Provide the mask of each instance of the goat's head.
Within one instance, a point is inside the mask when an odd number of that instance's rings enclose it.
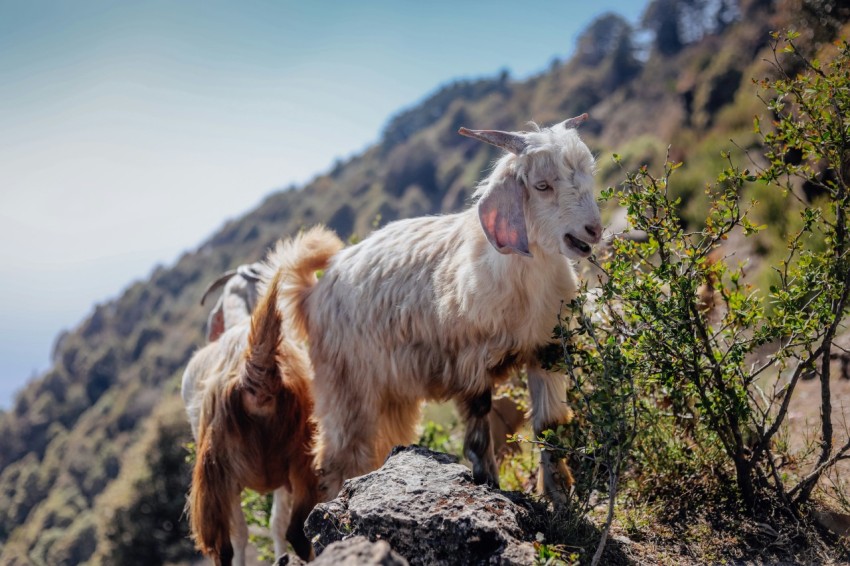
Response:
[[[501,253],[514,253],[530,256],[535,246],[545,253],[559,253],[573,260],[590,256],[592,245],[600,241],[602,234],[600,215],[593,191],[594,158],[577,134],[576,127],[587,118],[587,113],[549,127],[530,132],[510,132],[460,129],[459,133],[499,147],[509,152],[498,161],[491,175],[480,184],[476,192],[478,211],[482,227],[490,243]]]

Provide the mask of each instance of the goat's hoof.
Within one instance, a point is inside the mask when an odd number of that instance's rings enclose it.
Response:
[[[569,499],[569,489],[564,484],[555,488],[546,491],[546,495],[552,502],[556,509],[561,509],[566,507]]]
[[[476,485],[486,485],[491,488],[498,489],[499,487],[499,483],[498,476],[496,476],[491,473],[486,472],[482,470],[473,470],[473,480]]]
[[[538,492],[550,499],[556,508],[562,508],[567,505],[574,483],[572,475],[564,460],[553,461],[545,462],[541,465],[538,486]]]

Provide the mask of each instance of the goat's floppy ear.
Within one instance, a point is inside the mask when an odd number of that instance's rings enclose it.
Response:
[[[478,213],[481,225],[488,240],[498,252],[505,254],[514,253],[525,256],[531,257],[524,215],[525,199],[523,188],[513,174],[506,174],[500,179],[494,179],[484,194],[478,202]]]
[[[211,313],[208,319],[207,332],[207,336],[208,342],[214,342],[224,333],[225,329],[223,306],[220,300],[219,302]]]

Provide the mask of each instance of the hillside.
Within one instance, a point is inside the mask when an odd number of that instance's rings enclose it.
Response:
[[[0,564],[115,564],[181,562],[195,557],[181,516],[189,477],[184,446],[191,438],[178,393],[182,368],[203,340],[207,310],[197,304],[207,284],[224,270],[258,259],[275,240],[321,221],[345,237],[364,237],[376,225],[411,216],[456,211],[466,205],[477,181],[498,153],[491,147],[457,135],[458,126],[518,130],[530,119],[545,125],[586,111],[592,116],[581,134],[598,157],[600,187],[619,183],[622,174],[609,157],[616,151],[627,168],[662,162],[668,145],[674,158],[685,162],[678,187],[691,212],[699,212],[706,171],[715,171],[731,137],[743,148],[753,143],[752,118],[758,110],[750,78],[764,75],[769,31],[793,24],[810,31],[803,39],[810,47],[847,31],[848,9],[829,2],[751,0],[702,4],[673,0],[654,0],[646,11],[645,27],[652,32],[648,45],[639,45],[629,24],[614,14],[601,17],[580,36],[575,56],[524,82],[512,81],[508,75],[455,82],[438,89],[417,106],[390,118],[380,142],[301,187],[274,193],[252,212],[225,225],[196,250],[185,254],[172,266],[157,268],[147,280],[136,282],[115,299],[99,306],[76,328],[57,339],[50,369],[20,392],[12,410],[0,414]],[[787,211],[765,194],[764,221],[774,221],[757,252],[765,256],[772,254]]]

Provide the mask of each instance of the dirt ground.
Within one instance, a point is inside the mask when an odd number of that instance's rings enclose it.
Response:
[[[787,437],[790,453],[797,456],[798,460],[790,463],[793,469],[804,474],[810,470],[819,453],[821,400],[820,380],[816,379],[803,380],[798,384],[789,407]],[[831,366],[832,378],[830,384],[831,394],[833,434],[833,447],[839,447],[847,442],[850,423],[850,380],[842,376],[840,363],[836,361]],[[835,488],[841,485],[850,497],[850,460],[844,460],[837,463],[833,473],[821,480],[819,487],[821,495],[831,499],[835,497]]]

